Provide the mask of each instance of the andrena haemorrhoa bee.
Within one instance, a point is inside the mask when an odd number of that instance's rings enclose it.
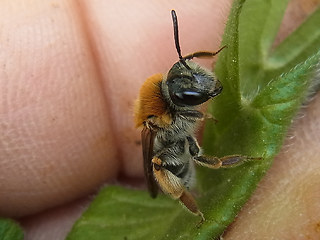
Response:
[[[203,58],[212,57],[219,53],[224,47],[215,52],[201,51],[190,54],[182,57],[180,47],[178,33],[178,25],[176,13],[173,9],[171,12],[173,21],[174,37],[177,52],[180,60],[174,64],[166,75],[156,74],[148,78],[141,87],[139,96],[135,105],[135,126],[143,128],[141,135],[142,141],[145,177],[146,177],[149,191],[152,197],[156,197],[159,187],[165,193],[175,199],[179,199],[191,212],[204,218],[189,190],[195,182],[195,172],[194,163],[213,169],[237,166],[245,161],[253,159],[249,157],[238,155],[232,155],[221,158],[202,155],[197,141],[195,137],[195,133],[198,121],[204,119],[205,115],[199,111],[199,105],[220,94],[222,90],[222,85],[213,72],[206,69],[191,60],[194,58]]]

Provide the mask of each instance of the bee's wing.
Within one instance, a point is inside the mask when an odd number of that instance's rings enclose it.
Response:
[[[153,147],[156,134],[156,132],[146,127],[144,127],[141,133],[142,145],[143,152],[144,166],[144,172],[147,183],[148,189],[150,193],[150,194],[154,199],[157,195],[158,191],[158,186],[156,181],[153,175],[152,159],[153,157]]]

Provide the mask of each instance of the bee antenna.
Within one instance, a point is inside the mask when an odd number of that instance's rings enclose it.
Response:
[[[178,22],[177,17],[175,10],[172,10],[171,12],[173,23],[174,33],[174,37],[176,49],[179,57],[180,62],[188,69],[190,70],[191,69],[187,64],[184,58],[182,57],[181,52],[179,40],[178,26]]]

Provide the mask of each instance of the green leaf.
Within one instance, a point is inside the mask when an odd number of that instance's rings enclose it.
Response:
[[[161,196],[153,201],[145,201],[151,197],[146,191],[130,190],[115,186],[111,186],[103,189],[91,205],[87,211],[83,214],[82,219],[75,224],[74,229],[68,237],[67,239],[96,239],[112,239],[116,240],[119,239],[123,240],[126,239],[130,240],[137,239],[157,239],[153,236],[163,236],[168,228],[168,222],[162,220],[165,219],[169,220],[174,216],[179,214],[179,206],[177,206],[177,202],[171,200],[164,196]]]
[[[0,240],[22,240],[24,236],[23,232],[19,225],[12,220],[8,219],[0,218]]]
[[[318,8],[296,31],[287,38],[275,49],[271,52],[267,61],[266,62],[264,67],[266,71],[265,79],[271,79],[285,72],[289,69],[294,68],[298,64],[306,60],[310,56],[320,49],[320,29],[314,25],[320,22],[320,8]]]
[[[215,71],[224,88],[222,94],[218,96],[208,109],[219,122],[215,124],[208,121],[205,128],[203,148],[207,154],[218,156],[237,154],[264,158],[260,160],[252,161],[235,168],[214,170],[198,167],[198,182],[196,198],[200,208],[206,217],[206,221],[198,227],[199,218],[189,213],[177,202],[166,196],[160,196],[156,199],[151,199],[147,192],[116,187],[107,187],[102,190],[89,208],[77,222],[68,237],[69,240],[77,239],[119,239],[123,240],[146,239],[163,240],[179,239],[194,240],[211,239],[219,236],[234,219],[238,212],[254,190],[259,181],[270,166],[274,157],[279,151],[292,120],[308,97],[312,86],[315,72],[319,68],[320,50],[320,31],[318,25],[320,21],[320,10],[315,11],[297,30],[278,46],[274,48],[273,43],[288,1],[268,0],[236,0],[233,5],[223,38],[223,45],[228,46],[220,54]]]

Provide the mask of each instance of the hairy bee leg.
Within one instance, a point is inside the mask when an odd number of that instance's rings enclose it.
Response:
[[[195,162],[198,163],[198,164],[206,167],[215,169],[220,168],[225,168],[234,167],[242,164],[245,162],[255,160],[260,160],[263,158],[252,157],[237,155],[231,155],[220,158],[216,157],[201,156],[198,156],[194,157]]]
[[[163,192],[169,195],[174,199],[179,199],[182,204],[192,213],[201,217],[201,223],[206,220],[205,219],[203,215],[203,214],[199,209],[194,198],[193,197],[189,192],[185,190],[185,188],[181,182],[180,178],[167,169],[163,165],[162,161],[160,158],[154,157],[152,160],[153,165],[153,169],[154,175],[159,185]]]
[[[199,209],[194,198],[191,194],[191,193],[184,191],[180,197],[181,198],[179,198],[182,204],[190,211],[196,215],[197,215],[201,217],[201,222],[198,224],[200,224],[205,221],[204,215],[203,214]]]
[[[182,111],[177,111],[177,114],[187,119],[197,120],[201,120],[204,119],[204,114],[202,112],[195,110],[186,110]]]
[[[182,194],[184,190],[184,188],[179,178],[171,172],[165,168],[164,169],[162,161],[159,157],[155,157],[152,159],[153,169],[153,173],[155,178],[163,192],[169,195],[173,198],[175,199],[179,199]]]
[[[177,114],[187,119],[195,120],[199,120],[202,121],[206,119],[214,121],[216,124],[218,121],[218,120],[214,118],[211,114],[207,113],[203,114],[202,112],[195,110],[186,110],[182,111],[177,111]]]
[[[200,150],[200,146],[199,146],[197,141],[194,137],[190,136],[189,137],[188,135],[187,140],[189,144],[189,151],[192,156],[197,156],[199,154]]]
[[[218,121],[213,115],[209,113],[205,113],[204,118],[202,120],[208,119],[209,120],[213,121],[214,123],[218,123]]]

